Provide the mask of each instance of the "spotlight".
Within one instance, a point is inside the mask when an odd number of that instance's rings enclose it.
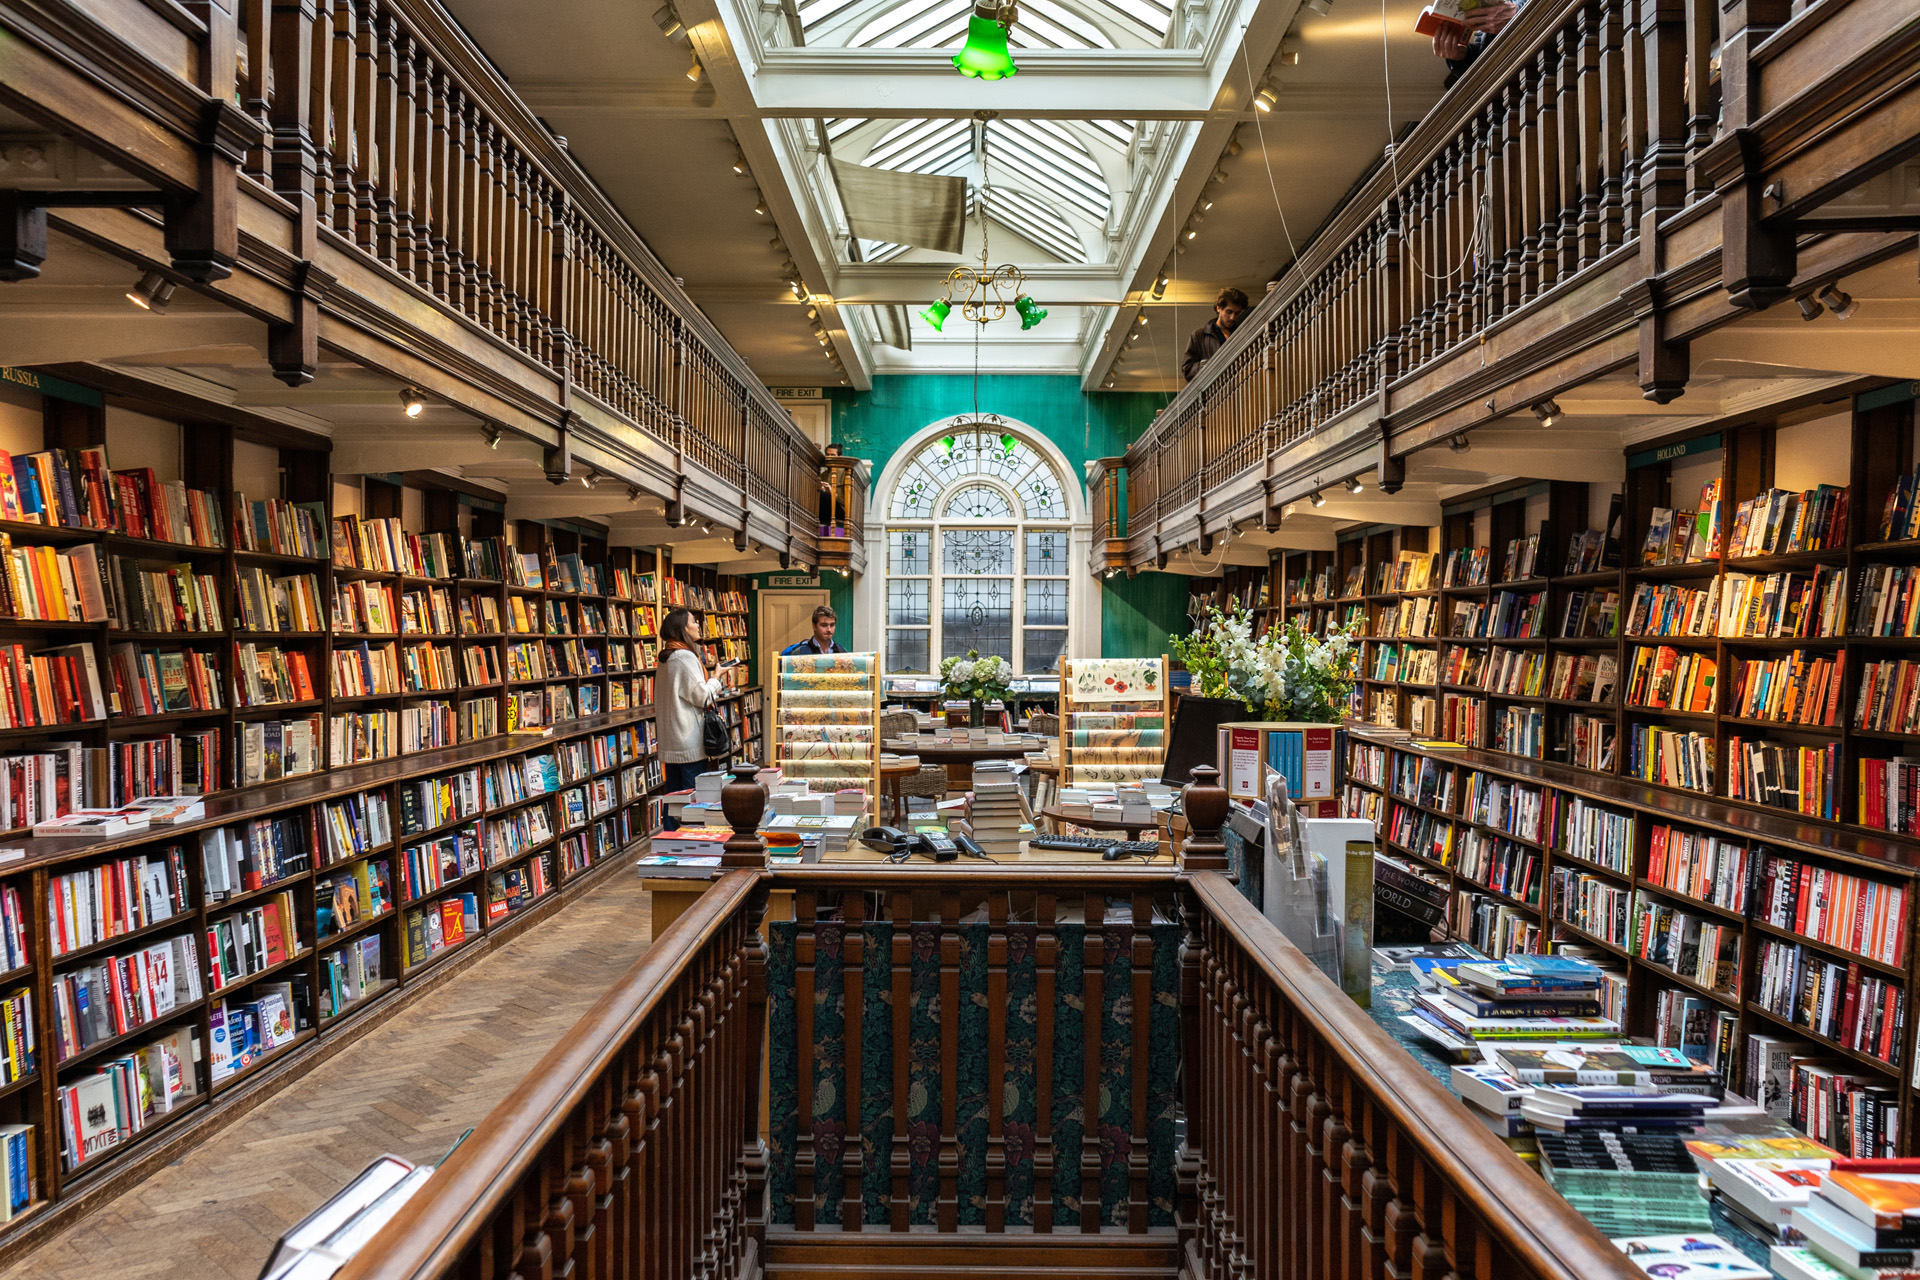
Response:
[[[1852,296],[1840,290],[1837,285],[1829,283],[1817,295],[1837,319],[1843,321],[1849,319],[1857,308],[1857,302]]]
[[[921,318],[938,332],[942,331],[942,327],[951,310],[951,303],[943,298],[938,300],[920,314]]]
[[[489,448],[497,450],[499,444],[503,434],[502,429],[491,424],[482,427],[481,432],[486,441]]]
[[[156,314],[164,313],[176,287],[157,272],[152,270],[145,272],[137,284],[125,294],[126,298],[135,305]]]
[[[1456,453],[1466,453],[1470,447],[1470,442],[1465,434],[1457,433],[1449,438],[1449,449]]]
[[[1263,85],[1255,92],[1253,105],[1261,112],[1270,113],[1277,103],[1277,93],[1269,86]]]
[[[1042,308],[1028,295],[1021,295],[1015,298],[1014,306],[1021,319],[1021,327],[1023,331],[1031,329],[1046,318],[1048,312]]]
[[[1534,404],[1531,411],[1543,427],[1552,427],[1562,414],[1561,408],[1552,399]]]
[[[1225,155],[1229,157],[1237,156],[1243,152],[1243,146],[1235,136],[1228,144],[1225,150]]]
[[[786,247],[783,240],[777,234],[769,239],[768,243],[769,247],[777,251],[785,252]]]
[[[692,59],[686,77],[690,82],[698,83],[705,75],[696,54]],[[737,168],[736,172],[744,172],[744,169]]]
[[[1148,323],[1148,318],[1144,311],[1137,315],[1136,320],[1137,324],[1144,326]]]
[[[1158,299],[1163,296],[1170,283],[1169,276],[1164,273],[1157,277],[1151,291],[1153,298]]]
[[[1210,211],[1213,206],[1213,201],[1209,198],[1203,198],[1197,206],[1200,211]],[[1198,220],[1198,214],[1195,219]]]
[[[629,485],[626,496],[629,504],[636,506],[642,491],[637,485]]]
[[[1365,487],[1360,478],[1356,476],[1348,480],[1344,486],[1349,493],[1355,495],[1363,493]]]
[[[789,278],[789,287],[797,299],[804,301],[807,295],[804,283],[799,277]]]
[[[1304,7],[1321,16],[1327,16],[1331,7],[1332,0],[1304,0]]]
[[[399,397],[406,416],[410,418],[416,418],[420,416],[426,406],[426,401],[420,392],[411,388],[402,391]]]
[[[1190,225],[1186,229],[1184,233],[1184,240],[1191,241],[1197,237],[1197,230]]]
[[[1141,332],[1137,329],[1129,335],[1129,341],[1138,341],[1141,336]]]
[[[769,210],[766,202],[763,198],[759,198],[756,203],[753,210],[756,215],[763,217],[768,216]]]
[[[602,473],[595,467],[590,466],[589,470],[581,479],[582,486],[589,489],[595,488],[602,478]]]
[[[736,149],[736,157],[732,165],[732,169],[737,175],[746,176],[749,172],[748,164],[743,152]],[[696,59],[696,69],[698,64]]]
[[[1811,322],[1824,312],[1824,307],[1811,296],[1803,296],[1796,299],[1796,304],[1804,321]]]
[[[1230,174],[1223,167],[1217,167],[1211,176],[1213,181],[1221,183],[1228,182]]]
[[[667,39],[677,41],[685,35],[685,27],[673,6],[668,4],[655,11],[652,18]]]
[[[1291,39],[1285,39],[1282,43],[1278,61],[1281,65],[1296,66],[1299,62],[1299,49],[1297,43]]]
[[[1311,505],[1317,508],[1325,505],[1326,499],[1323,493],[1319,491],[1314,491],[1309,498]]]

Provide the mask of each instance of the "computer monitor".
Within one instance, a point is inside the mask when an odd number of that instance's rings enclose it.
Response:
[[[1223,724],[1246,721],[1252,717],[1245,705],[1237,700],[1186,696],[1177,700],[1161,777],[1168,786],[1184,786],[1191,778],[1191,770],[1198,765],[1218,765],[1217,730]]]

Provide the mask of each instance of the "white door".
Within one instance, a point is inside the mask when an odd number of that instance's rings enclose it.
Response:
[[[811,616],[815,608],[829,603],[830,593],[827,589],[761,590],[758,595],[759,632],[755,651],[765,659],[761,671],[761,684],[768,688],[777,677],[778,667],[776,659],[780,651],[811,636]]]

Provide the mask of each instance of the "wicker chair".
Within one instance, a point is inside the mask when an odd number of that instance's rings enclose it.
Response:
[[[910,798],[917,797],[931,799],[937,803],[948,796],[948,774],[945,765],[923,764],[918,772],[899,779],[897,785],[903,807],[907,807]],[[916,731],[917,723],[912,712],[884,712],[880,720],[882,740],[891,740]],[[904,820],[905,813],[893,815],[896,822]]]
[[[1034,712],[1028,718],[1028,732],[1043,737],[1057,739],[1060,729],[1060,718],[1056,713]]]

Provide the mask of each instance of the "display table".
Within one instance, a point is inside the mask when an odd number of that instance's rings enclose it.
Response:
[[[896,823],[902,820],[905,812],[901,786],[902,780],[918,773],[924,762],[916,760],[912,763],[888,763],[883,759],[880,768],[883,792],[891,801],[890,818]]]
[[[1129,841],[1141,839],[1140,832],[1154,830],[1157,840],[1159,828],[1159,813],[1152,814],[1146,821],[1133,821],[1070,816],[1059,809],[1050,807],[1042,810],[1041,816],[1054,823],[1056,832],[1063,825],[1071,825],[1097,831],[1124,831]]]
[[[944,765],[949,769],[949,790],[967,790],[971,784],[972,765],[981,759],[1017,759],[1042,747],[1040,742],[1017,738],[1003,738],[1000,743],[908,743],[901,740],[884,740],[882,744],[884,750],[919,756],[922,763]]]

